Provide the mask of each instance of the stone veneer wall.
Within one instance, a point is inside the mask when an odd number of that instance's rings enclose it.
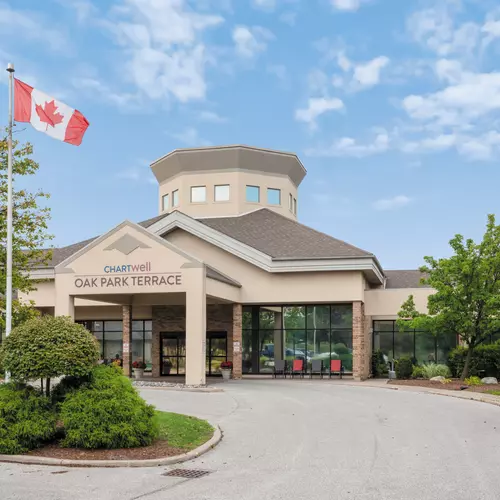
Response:
[[[369,366],[370,354],[370,346],[369,335],[367,332],[364,311],[364,303],[360,301],[353,302],[353,375],[355,380],[366,380],[369,376],[370,370]]]
[[[185,316],[186,310],[185,306],[153,306],[152,311],[152,377],[159,377],[161,372],[160,367],[160,332],[185,332]],[[218,304],[216,305],[207,305],[207,332],[227,332],[228,360],[233,361],[233,304]]]

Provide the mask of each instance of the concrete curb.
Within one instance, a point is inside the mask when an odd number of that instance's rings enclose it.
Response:
[[[154,467],[165,466],[185,462],[196,458],[206,453],[216,446],[221,440],[223,435],[219,426],[210,422],[214,430],[214,434],[210,440],[195,449],[183,454],[174,456],[156,459],[136,460],[78,460],[60,459],[47,457],[24,455],[0,455],[0,462],[16,463],[34,465],[58,466],[73,467],[99,467],[103,468],[132,467]]]
[[[399,391],[429,394],[473,401],[489,404],[500,407],[500,397],[492,395],[480,393],[466,393],[462,392],[456,393],[453,391],[416,386],[412,386],[384,384],[373,384],[361,382],[356,383],[348,383],[344,384],[353,387],[361,387]]]

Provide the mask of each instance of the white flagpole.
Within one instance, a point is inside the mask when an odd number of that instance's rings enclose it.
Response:
[[[9,95],[8,138],[8,183],[7,222],[7,248],[6,297],[6,337],[10,334],[12,327],[12,251],[13,221],[13,217],[12,182],[13,184],[12,149],[13,117],[13,74],[15,70],[13,64],[9,63],[7,69],[9,73]],[[10,378],[10,374],[6,371],[5,376],[5,381],[8,382]]]

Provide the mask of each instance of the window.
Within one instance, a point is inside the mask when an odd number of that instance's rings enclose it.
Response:
[[[206,186],[198,186],[194,187],[191,187],[191,203],[201,203],[206,202]]]
[[[179,204],[179,192],[178,190],[174,190],[172,193],[172,207],[177,207]]]
[[[216,202],[229,201],[230,191],[230,189],[229,185],[216,185],[214,188],[214,199]]]
[[[169,206],[169,194],[164,194],[162,198],[162,211],[164,211],[168,210]]]
[[[296,216],[297,212],[297,201],[294,197],[293,199],[293,212]]]
[[[254,203],[258,203],[260,200],[260,188],[257,186],[248,186],[247,184],[246,189],[246,201],[249,202]]]
[[[280,205],[281,203],[281,192],[279,189],[269,188],[267,190],[267,203],[271,205]]]
[[[293,211],[293,198],[292,194],[289,194],[289,210],[292,211]]]

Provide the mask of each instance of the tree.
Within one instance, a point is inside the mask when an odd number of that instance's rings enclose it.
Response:
[[[83,377],[89,374],[99,358],[99,350],[98,343],[94,336],[80,324],[76,324],[69,317],[62,317],[42,316],[28,320],[14,328],[3,344],[0,353],[4,370],[11,372],[12,379],[22,382],[41,379],[45,381],[46,394],[50,396],[50,379],[56,377],[67,376]]]
[[[50,218],[50,208],[39,205],[42,200],[49,198],[49,195],[40,190],[33,192],[22,188],[13,190],[13,289],[25,293],[31,291],[36,288],[36,281],[29,278],[28,271],[33,267],[42,266],[47,264],[51,257],[51,252],[44,249],[52,238],[47,232],[48,228],[47,224]],[[0,139],[0,311],[5,311],[6,271],[7,201],[7,179],[8,157],[7,139]],[[13,141],[13,172],[14,180],[36,174],[39,166],[31,157],[33,149],[30,143],[20,145],[18,141]],[[13,301],[13,325],[35,314],[31,303],[22,303],[18,300]],[[2,312],[0,316],[0,326],[5,327],[5,316]]]
[[[448,332],[456,334],[468,347],[468,353],[461,377],[461,381],[467,377],[474,349],[500,329],[500,226],[496,226],[495,215],[489,215],[486,231],[481,242],[476,244],[472,239],[464,240],[463,235],[456,235],[449,243],[455,254],[448,258],[436,259],[428,256],[424,258],[426,264],[419,269],[427,276],[420,281],[437,291],[428,297],[428,314],[421,313],[416,309],[413,296],[409,297],[400,310],[398,324],[400,328],[407,327],[429,331],[435,334]]]

